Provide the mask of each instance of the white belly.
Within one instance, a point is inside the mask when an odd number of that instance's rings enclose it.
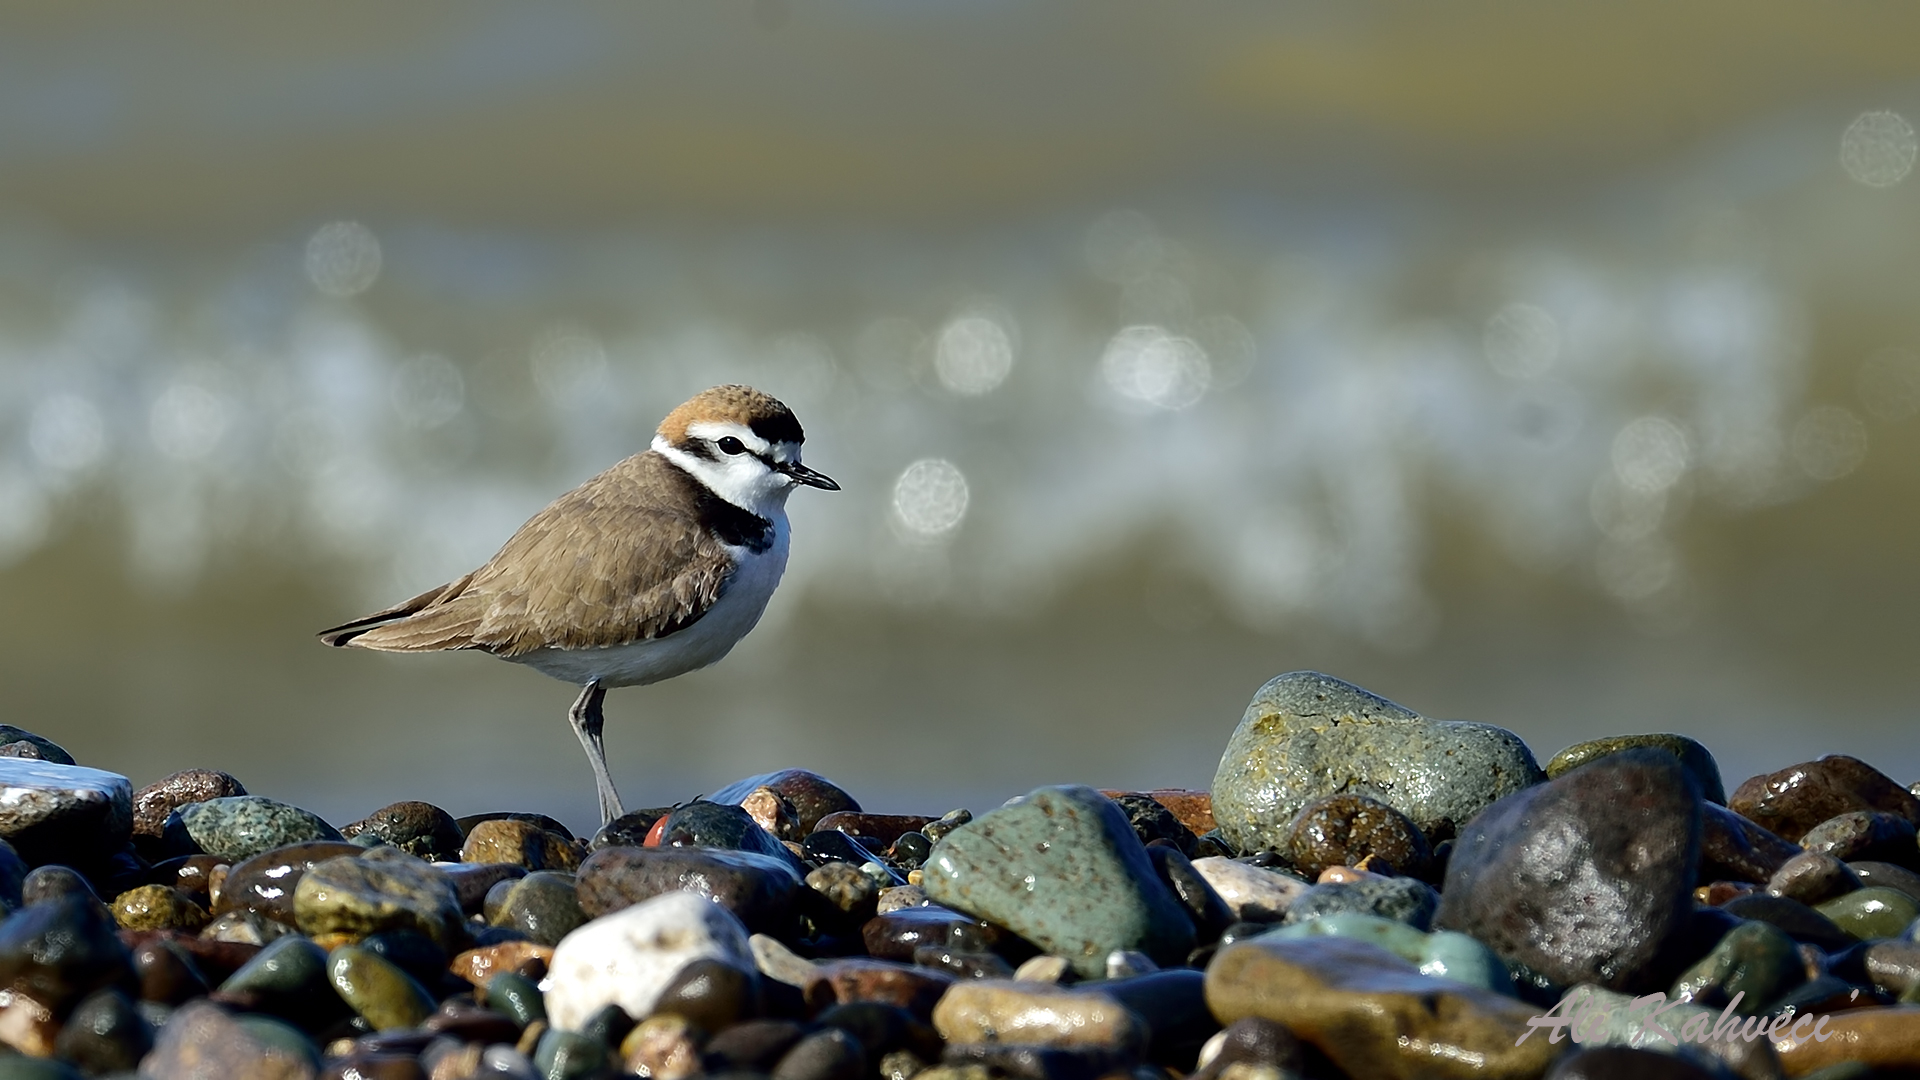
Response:
[[[775,543],[758,555],[742,549],[735,551],[737,567],[723,593],[703,617],[685,629],[660,638],[604,648],[538,650],[512,659],[553,677],[580,686],[597,679],[607,688],[650,684],[708,666],[725,656],[759,621],[787,563],[788,531],[784,515],[775,519]]]

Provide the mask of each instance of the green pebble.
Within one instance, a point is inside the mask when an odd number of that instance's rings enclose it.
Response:
[[[523,1028],[536,1020],[545,1020],[546,1014],[543,997],[537,986],[532,980],[513,972],[501,972],[488,981],[486,989],[487,1006],[507,1015]]]
[[[1903,893],[1885,886],[1870,886],[1844,895],[1816,906],[1816,910],[1827,917],[1848,934],[1860,940],[1901,937],[1920,915],[1920,903]]]
[[[573,1080],[594,1075],[605,1069],[608,1063],[608,1048],[597,1039],[581,1033],[551,1029],[539,1039],[532,1061],[535,1070],[547,1080]]]
[[[554,946],[571,931],[588,920],[579,905],[573,875],[546,871],[535,871],[513,882],[490,920],[491,925],[509,927],[527,934],[530,940],[543,945]]]
[[[1754,1015],[1779,996],[1804,981],[1805,975],[1795,942],[1785,932],[1766,922],[1748,921],[1728,932],[1713,949],[1679,977],[1672,989],[1672,997],[1713,1005],[1731,1002],[1736,994],[1743,995],[1738,1011]]]
[[[1403,922],[1369,914],[1344,912],[1329,914],[1269,932],[1275,938],[1298,938],[1327,935],[1371,942],[1419,966],[1423,974],[1445,978],[1505,994],[1514,993],[1512,979],[1504,963],[1489,948],[1467,935],[1450,931],[1423,932]]]
[[[179,826],[199,849],[234,863],[288,844],[317,840],[341,841],[341,835],[329,824],[313,813],[272,799],[248,795],[217,798],[180,807],[175,811]],[[169,832],[175,826],[169,821]]]
[[[1724,806],[1726,800],[1722,777],[1716,761],[1704,745],[1686,736],[1669,733],[1612,736],[1576,744],[1559,752],[1544,767],[1549,780],[1603,756],[1638,747],[1653,747],[1673,754],[1700,787],[1702,799]]]
[[[298,935],[289,935],[274,940],[233,973],[219,988],[221,993],[258,993],[275,996],[292,995],[328,983],[327,953],[309,939]]]
[[[17,1054],[8,1048],[0,1059],[0,1080],[84,1080],[83,1075],[68,1064],[54,1059],[29,1057]]]
[[[417,1026],[435,1011],[436,1003],[414,979],[393,963],[361,947],[348,945],[336,948],[328,957],[329,976],[337,993],[377,1031]]]

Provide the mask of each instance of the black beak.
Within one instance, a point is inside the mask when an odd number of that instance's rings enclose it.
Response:
[[[810,486],[826,490],[840,490],[840,485],[829,477],[797,462],[790,462],[776,465],[777,469],[786,475],[796,484]]]

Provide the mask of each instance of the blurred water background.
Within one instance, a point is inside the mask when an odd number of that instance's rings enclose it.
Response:
[[[1583,737],[1666,729],[1706,740],[1729,781],[1826,752],[1855,753],[1912,782],[1920,620],[1920,183],[1912,179],[1920,104],[1920,9],[1904,3],[1231,4],[752,2],[681,5],[0,7],[0,717],[140,782],[203,765],[342,821],[399,798],[592,818],[591,782],[563,716],[571,688],[471,655],[398,658],[322,649],[311,632],[465,572],[554,495],[644,445],[663,412],[707,384],[746,380],[787,400],[809,430],[807,459],[846,488],[795,497],[793,564],[761,627],[719,667],[609,699],[608,754],[630,806],[680,800],[768,767],[814,766],[882,810],[987,805],[1043,782],[1204,787],[1251,691],[1276,672],[1316,666],[1433,715],[1504,724],[1546,756]]]

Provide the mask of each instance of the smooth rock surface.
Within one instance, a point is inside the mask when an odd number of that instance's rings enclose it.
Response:
[[[1906,1005],[1894,1007],[1859,1009],[1833,1014],[1824,1031],[1831,1037],[1825,1041],[1809,1039],[1796,1045],[1775,1044],[1778,1056],[1790,1076],[1805,1077],[1816,1070],[1852,1062],[1896,1076],[1911,1075],[1894,1070],[1920,1071],[1920,1006]]]
[[[275,848],[304,841],[343,840],[337,830],[313,813],[283,802],[258,796],[247,795],[217,798],[181,806],[171,814],[164,829],[171,843],[182,837],[194,848],[236,863]]]
[[[571,876],[548,871],[537,871],[512,881],[494,925],[510,927],[523,933],[532,941],[542,945],[553,946],[588,919],[578,903],[575,883]]]
[[[1433,854],[1425,836],[1407,817],[1383,802],[1360,795],[1344,793],[1317,799],[1303,807],[1287,828],[1285,845],[1281,850],[1300,873],[1311,880],[1331,866],[1354,866],[1369,855],[1385,860],[1396,872],[1423,879],[1429,872]]]
[[[294,903],[297,925],[307,935],[340,934],[354,940],[385,931],[408,930],[424,934],[450,955],[466,944],[464,917],[450,881],[430,865],[395,848],[369,850],[359,857],[339,857],[316,864],[302,876],[296,888]]]
[[[752,929],[774,926],[784,917],[802,883],[787,860],[763,854],[723,849],[613,846],[595,851],[580,867],[576,880],[579,906],[589,918],[597,918],[658,895],[683,890],[697,893],[730,910]]]
[[[1044,787],[949,833],[935,845],[923,870],[922,887],[931,899],[1008,928],[1048,952],[1069,958],[1085,977],[1103,975],[1106,956],[1116,949],[1137,949],[1163,963],[1182,961],[1195,942],[1192,923],[1161,881],[1139,840],[1117,805],[1090,787]]]
[[[570,837],[544,828],[535,822],[510,818],[499,818],[476,823],[466,835],[459,856],[460,861],[468,863],[499,863],[521,866],[531,870],[576,871],[586,856],[585,848]]]
[[[274,848],[233,865],[227,873],[212,911],[217,914],[239,911],[249,911],[290,926],[297,922],[294,903],[297,886],[306,873],[319,863],[339,857],[358,857],[364,850],[340,840],[320,840],[296,843]]]
[[[1544,770],[1549,779],[1556,778],[1566,772],[1606,755],[1640,747],[1651,747],[1672,753],[1695,780],[1703,799],[1722,806],[1727,802],[1721,773],[1713,756],[1703,744],[1687,736],[1670,733],[1612,736],[1578,743],[1561,751],[1548,762]]]
[[[132,834],[131,786],[126,777],[100,770],[32,758],[0,757],[0,839],[7,841],[28,864],[73,861],[76,853],[109,853],[123,846]]]
[[[1144,1053],[1152,1032],[1147,1022],[1110,996],[1101,993],[1001,980],[972,980],[955,983],[940,1000],[932,1015],[932,1023],[942,1038],[955,1043],[1002,1043],[1065,1048],[1087,1047],[1111,1049],[1136,1054]]]
[[[310,1045],[303,1052],[291,1040],[263,1038],[259,1025],[244,1024],[218,1006],[204,1000],[189,1003],[177,1011],[159,1033],[153,1052],[142,1062],[140,1075],[148,1080],[227,1077],[251,1080],[312,1080],[317,1074],[318,1060]]]
[[[1284,918],[1292,903],[1313,887],[1312,883],[1283,872],[1266,869],[1228,858],[1213,856],[1192,860],[1192,866],[1227,906],[1236,920],[1248,922],[1279,922]]]
[[[1920,799],[1866,762],[1846,755],[1829,755],[1812,762],[1806,762],[1745,780],[1728,799],[1728,807],[1784,838],[1797,842],[1808,830],[1834,816],[1856,810],[1883,811],[1899,815],[1911,823],[1920,825]]]
[[[1217,1019],[1229,1023],[1245,1017],[1260,1017],[1283,1025],[1302,1040],[1315,1046],[1350,1076],[1375,1078],[1535,1078],[1561,1050],[1541,1037],[1514,1044],[1535,1008],[1496,993],[1419,973],[1414,966],[1375,944],[1333,936],[1292,939],[1265,935],[1223,948],[1206,970],[1207,1001]]]
[[[1285,922],[1292,924],[1338,913],[1364,914],[1397,921],[1423,932],[1430,929],[1439,904],[1439,896],[1430,886],[1410,877],[1382,877],[1370,875],[1351,882],[1328,882],[1315,885],[1300,895],[1288,909]]]
[[[1378,946],[1413,964],[1421,974],[1448,979],[1511,996],[1514,984],[1503,962],[1489,948],[1463,933],[1444,931],[1424,933],[1402,922],[1365,914],[1332,914],[1270,931],[1268,936],[1283,940],[1329,935],[1367,942]]]
[[[1564,987],[1588,981],[1623,990],[1663,988],[1657,961],[1689,915],[1701,834],[1701,801],[1693,781],[1671,754],[1644,748],[1615,753],[1494,804],[1460,838],[1451,856],[1435,927],[1469,934],[1539,977]]]
[[[1800,846],[1777,835],[1756,823],[1722,806],[1703,801],[1700,881],[1730,880],[1761,884],[1766,882],[1791,858],[1801,852]]]
[[[1431,720],[1350,684],[1316,672],[1294,672],[1276,677],[1258,690],[1227,745],[1212,785],[1212,810],[1223,836],[1245,851],[1280,850],[1287,840],[1286,830],[1300,810],[1317,798],[1344,793],[1370,796],[1404,814],[1434,843],[1448,838],[1492,802],[1546,779],[1523,741],[1505,729],[1478,723]]]
[[[29,998],[61,1016],[80,999],[130,972],[130,956],[105,908],[90,898],[72,894],[23,908],[0,922],[0,988]]]
[[[661,993],[688,962],[707,956],[751,971],[755,965],[745,926],[724,908],[694,893],[674,890],[591,921],[572,932],[555,948],[550,967],[552,984],[546,995],[546,1009],[556,1028],[576,1030],[607,1004],[617,1004],[632,1017],[648,1016]]]
[[[836,812],[859,812],[860,804],[852,796],[823,776],[804,769],[784,769],[741,779],[716,791],[708,798],[710,802],[736,805],[759,788],[766,788],[785,799],[795,809],[799,834],[803,836],[818,830],[821,819]]]

